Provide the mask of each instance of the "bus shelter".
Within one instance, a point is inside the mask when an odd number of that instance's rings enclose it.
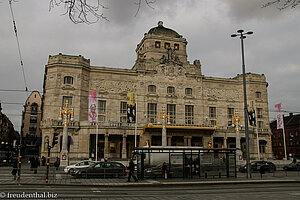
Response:
[[[166,146],[166,147],[157,146],[155,147],[140,147],[132,149],[137,161],[138,175],[140,179],[147,178],[151,178],[162,177],[162,166],[166,164],[167,173],[168,177],[195,178],[220,177],[236,177],[236,148],[213,148],[191,147]]]

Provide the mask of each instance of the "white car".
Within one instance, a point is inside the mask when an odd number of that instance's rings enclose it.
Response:
[[[74,171],[74,169],[82,168],[90,166],[94,164],[95,162],[96,161],[88,160],[83,160],[85,161],[81,161],[76,163],[72,165],[67,166],[64,168],[64,172],[69,173],[73,173]]]

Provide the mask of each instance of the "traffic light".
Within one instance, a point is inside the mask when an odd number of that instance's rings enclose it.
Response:
[[[56,146],[54,145],[58,143],[58,133],[54,133],[52,143],[52,147]]]

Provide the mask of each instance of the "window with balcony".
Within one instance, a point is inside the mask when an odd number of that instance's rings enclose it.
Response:
[[[63,96],[63,100],[62,105],[64,108],[66,104],[66,101],[68,101],[68,106],[70,107],[72,104],[72,96]]]
[[[176,122],[176,105],[174,104],[167,104],[167,114],[171,115],[170,116],[169,122],[172,124],[175,124]]]
[[[262,112],[262,108],[257,108],[257,118],[263,118]]]
[[[127,102],[120,102],[120,122],[127,122]]]
[[[98,116],[98,121],[101,122],[105,122],[106,120],[106,101],[104,100],[99,100],[98,103],[98,107],[99,111]]]
[[[194,124],[194,106],[192,105],[185,105],[185,124]]]
[[[150,123],[156,123],[157,121],[157,104],[155,103],[148,103],[147,116]]]
[[[228,108],[227,110],[227,114],[228,118],[232,119],[234,116],[234,108]]]

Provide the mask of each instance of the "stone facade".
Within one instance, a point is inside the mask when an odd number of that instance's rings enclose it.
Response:
[[[126,69],[90,66],[90,60],[80,56],[60,55],[50,56],[45,69],[42,131],[43,139],[42,154],[46,154],[46,140],[52,140],[54,132],[62,134],[62,122],[58,120],[59,110],[66,98],[74,109],[74,120],[68,126],[68,133],[71,138],[69,146],[69,158],[74,160],[95,158],[96,152],[96,140],[98,136],[98,158],[129,158],[136,139],[137,146],[153,145],[161,145],[161,137],[162,127],[160,115],[164,106],[169,116],[168,123],[166,127],[168,145],[213,147],[217,148],[226,147],[235,147],[235,130],[231,125],[234,112],[238,112],[241,119],[240,130],[242,151],[245,152],[244,114],[242,74],[232,78],[223,78],[207,77],[202,74],[200,60],[195,60],[192,64],[187,61],[186,47],[187,43],[186,39],[173,30],[165,28],[160,21],[158,26],[149,30],[136,48],[137,58],[134,66],[130,69]],[[264,75],[247,73],[247,92],[248,100],[254,101],[258,113],[257,120],[258,128],[249,127],[250,147],[251,159],[257,159],[257,131],[260,139],[267,141],[262,148],[261,158],[268,158],[272,157],[271,142],[271,134],[269,126],[268,111],[267,83]],[[137,126],[126,123],[126,104],[128,92],[136,92]],[[98,96],[98,123],[88,123],[88,92],[97,90]],[[52,151],[52,157],[59,155],[61,145],[57,145]]]

